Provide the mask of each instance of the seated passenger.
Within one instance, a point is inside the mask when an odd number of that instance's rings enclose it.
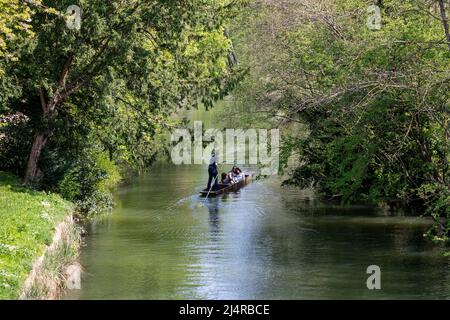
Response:
[[[233,179],[235,182],[239,182],[245,179],[245,175],[243,172],[242,174],[242,170],[236,166],[233,166],[233,167],[230,173],[232,173]]]
[[[221,184],[230,184],[231,181],[230,180],[228,177],[227,173],[223,172],[221,175]]]
[[[231,171],[227,174],[227,178],[230,184],[234,184],[234,183],[238,182],[233,171]]]
[[[235,166],[233,166],[232,171],[237,175],[241,174],[242,172],[242,171],[239,167]]]

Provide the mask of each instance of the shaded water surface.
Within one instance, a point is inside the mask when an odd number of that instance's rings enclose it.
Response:
[[[116,194],[117,206],[111,215],[91,224],[81,256],[84,273],[81,290],[68,292],[68,299],[275,299],[334,298],[450,298],[450,272],[448,259],[443,258],[424,241],[422,235],[427,226],[425,219],[413,217],[387,217],[372,208],[363,206],[346,208],[323,204],[314,200],[309,194],[293,189],[280,188],[277,180],[257,181],[234,193],[204,201],[196,195],[206,180],[206,169],[201,166],[175,166],[160,163],[149,173],[120,188]],[[366,288],[366,267],[373,264],[380,266],[382,274],[382,290],[371,291]]]

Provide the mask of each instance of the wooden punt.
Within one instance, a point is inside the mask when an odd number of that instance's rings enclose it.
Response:
[[[252,181],[254,174],[255,173],[245,173],[245,179],[237,183],[229,185],[220,184],[219,182],[218,186],[218,190],[211,190],[208,197],[215,196],[229,192],[236,191]],[[200,192],[201,196],[207,196],[208,194],[209,189],[205,189],[201,191]]]

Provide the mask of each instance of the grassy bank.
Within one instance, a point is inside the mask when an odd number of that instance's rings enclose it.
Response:
[[[72,219],[73,205],[55,194],[40,192],[22,187],[18,178],[0,171],[0,299],[16,299],[21,296],[25,298],[44,298],[50,296],[61,281],[62,268],[76,258],[77,246],[79,242],[79,233],[75,230],[76,226],[64,222]],[[55,240],[55,232],[58,228],[64,231]],[[40,263],[37,267],[35,262],[43,256]],[[32,270],[35,275],[30,280],[29,275]],[[24,289],[26,280],[28,284],[25,293]],[[44,276],[35,274],[43,272]],[[53,248],[50,252],[49,247]]]

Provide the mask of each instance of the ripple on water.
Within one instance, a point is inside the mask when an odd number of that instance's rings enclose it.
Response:
[[[281,188],[278,181],[272,178],[254,182],[236,192],[213,198],[200,198],[197,193],[207,179],[207,173],[202,166],[181,166],[159,165],[157,169],[125,186],[116,195],[118,206],[109,216],[100,222],[91,225],[92,232],[86,239],[86,246],[82,252],[81,262],[88,276],[82,284],[82,290],[72,297],[88,299],[92,298],[185,299],[282,299],[323,298],[450,297],[450,287],[445,280],[450,278],[449,260],[430,250],[421,235],[428,222],[424,219],[404,217],[387,217],[372,208],[365,206],[343,208],[334,204],[321,203],[313,198],[310,191],[301,191],[291,188]],[[382,269],[385,287],[375,295],[365,289],[366,267],[371,264],[379,264]]]

